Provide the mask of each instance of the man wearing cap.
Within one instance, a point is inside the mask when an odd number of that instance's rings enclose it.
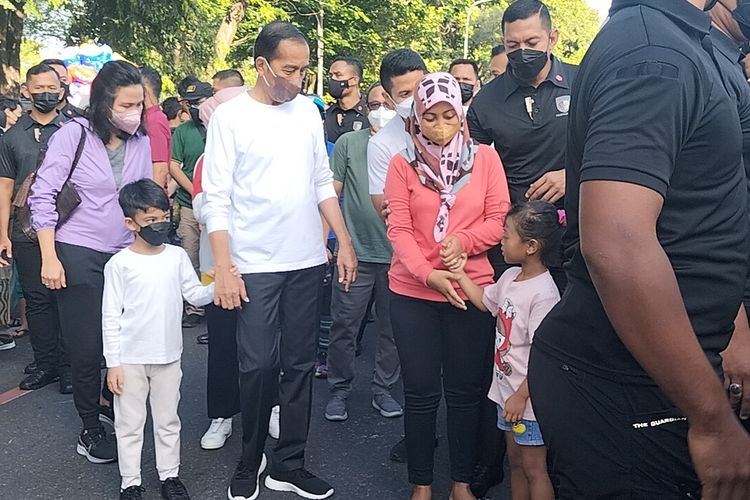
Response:
[[[199,105],[213,95],[211,84],[197,80],[193,77],[188,77],[178,84],[178,91],[184,111],[190,114],[191,119],[175,129],[172,138],[172,157],[169,169],[169,173],[179,186],[174,196],[176,216],[179,221],[177,232],[196,272],[199,273],[199,250],[200,230],[199,225],[194,217],[192,207],[193,173],[197,160],[204,153],[206,138],[206,127],[201,121],[199,114]],[[186,309],[185,326],[195,326],[198,322],[202,313],[191,306]]]

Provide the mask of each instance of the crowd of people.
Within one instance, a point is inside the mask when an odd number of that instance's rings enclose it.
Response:
[[[253,44],[257,84],[250,88],[235,68],[217,72],[210,83],[189,75],[177,85],[178,96],[162,99],[160,74],[121,60],[105,64],[94,81],[86,111],[67,104],[67,71],[60,60],[46,60],[28,70],[20,101],[0,101],[0,256],[7,297],[23,297],[34,357],[18,387],[30,391],[58,382],[61,393],[71,393],[82,424],[75,450],[93,464],[119,462],[121,500],[142,499],[141,458],[149,402],[162,499],[188,499],[188,488],[180,478],[180,394],[183,330],[205,322],[208,331],[196,340],[208,345],[207,416],[211,421],[199,444],[206,450],[222,449],[240,418],[243,451],[225,492],[229,500],[255,500],[264,487],[318,500],[334,495],[334,487],[308,470],[305,458],[314,377],[326,378],[330,393],[322,418],[346,422],[363,333],[372,321],[376,339],[371,405],[383,418],[404,417],[404,439],[392,448],[391,459],[407,462],[412,500],[443,497],[431,487],[436,473],[451,477],[451,500],[480,499],[503,480],[507,454],[512,499],[677,498],[750,499],[750,328],[745,307],[750,305],[748,190],[750,174],[750,90],[742,56],[750,37],[750,0],[618,0],[579,68],[553,56],[559,37],[547,6],[539,0],[515,0],[502,15],[503,46],[492,49],[489,80],[482,82],[479,62],[463,58],[432,74],[416,51],[393,49],[381,61],[378,81],[363,89],[363,64],[354,56],[337,56],[330,65],[328,91],[333,103],[301,93],[311,59],[307,39],[294,25],[276,20],[264,27]],[[450,471],[436,471],[437,412],[445,399]],[[14,347],[13,336],[4,336],[0,350]],[[395,389],[402,380],[403,405]]]

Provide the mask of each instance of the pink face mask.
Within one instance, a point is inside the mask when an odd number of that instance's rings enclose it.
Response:
[[[116,127],[129,135],[134,135],[140,127],[142,110],[129,110],[131,111],[119,112],[112,112],[111,123]]]

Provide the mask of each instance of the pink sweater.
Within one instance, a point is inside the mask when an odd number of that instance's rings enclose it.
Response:
[[[385,198],[389,201],[391,212],[388,218],[388,235],[393,247],[393,256],[389,273],[390,289],[397,294],[433,301],[446,302],[445,296],[427,286],[427,278],[433,270],[445,269],[439,257],[440,244],[434,241],[433,231],[440,203],[439,194],[421,183],[415,170],[399,153],[391,161],[386,179]],[[495,150],[485,145],[479,145],[469,183],[458,191],[455,203],[449,214],[448,234],[457,236],[469,258],[464,270],[482,288],[492,282],[493,270],[486,256],[486,251],[499,243],[503,235],[504,219],[510,205],[510,198],[503,166]],[[459,286],[455,285],[460,295],[466,298]]]

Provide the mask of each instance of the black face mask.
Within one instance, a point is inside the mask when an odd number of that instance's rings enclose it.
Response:
[[[60,102],[60,98],[59,93],[47,92],[35,93],[31,94],[33,107],[43,114],[47,114],[54,110]]]
[[[155,246],[160,246],[164,244],[168,241],[171,228],[171,221],[165,221],[163,222],[156,222],[146,226],[141,227],[139,234],[144,241],[150,245]]]
[[[70,88],[69,84],[61,82],[61,85],[64,90],[63,98],[59,101],[61,102],[66,101],[70,95]]]
[[[202,122],[200,118],[199,111],[199,105],[195,105],[191,104],[189,108],[189,112],[192,120],[197,124],[201,124]]]
[[[733,18],[737,22],[742,33],[745,38],[750,39],[750,1],[746,0],[739,0],[737,7],[732,13]]]
[[[474,94],[474,85],[467,83],[460,83],[459,86],[460,86],[461,94],[462,104],[466,104],[468,102],[473,98]]]
[[[340,99],[343,95],[346,89],[349,87],[348,80],[337,80],[330,78],[328,84],[328,89],[329,93],[332,97],[336,99]]]
[[[528,84],[532,82],[539,74],[547,63],[549,59],[547,52],[530,49],[518,49],[508,53],[508,59],[513,75],[522,82]]]

